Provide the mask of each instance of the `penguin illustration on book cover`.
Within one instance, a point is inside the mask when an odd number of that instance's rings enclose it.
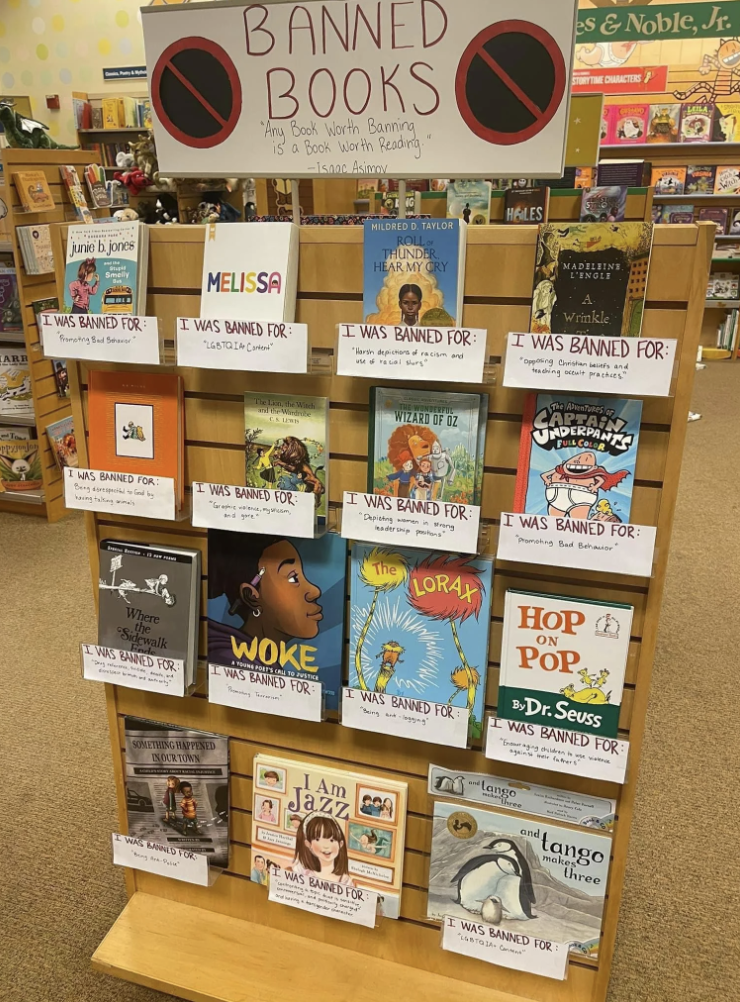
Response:
[[[523,855],[511,839],[497,838],[484,848],[491,850],[490,854],[476,856],[466,862],[450,882],[457,885],[456,903],[473,914],[482,914],[484,907],[489,920],[496,922],[495,916],[511,920],[527,920],[536,917],[531,908],[536,902],[529,865]]]

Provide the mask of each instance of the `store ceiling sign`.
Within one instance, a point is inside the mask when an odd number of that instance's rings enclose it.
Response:
[[[725,2],[667,3],[648,6],[615,8],[583,9],[578,14],[577,43],[613,41],[651,41],[671,39],[680,40],[685,39],[734,36],[740,34],[740,0]]]
[[[152,7],[142,10],[160,172],[167,174],[299,177],[329,176],[416,177],[421,172],[464,178],[494,174],[556,176],[562,174],[578,0],[519,0],[514,20],[508,0],[467,0],[463,16],[454,0],[341,0],[255,4],[229,3],[192,4],[182,8]]]
[[[589,68],[577,68],[573,70],[572,91],[574,95],[599,93],[604,94],[662,94],[667,92],[668,68],[666,64],[646,67],[635,67],[631,66],[619,69]]]

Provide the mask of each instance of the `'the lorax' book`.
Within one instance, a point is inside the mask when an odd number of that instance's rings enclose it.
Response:
[[[461,325],[466,241],[466,223],[459,219],[392,219],[386,220],[366,220],[364,224],[364,251],[363,318],[366,323],[432,327],[453,327]]]
[[[610,859],[611,837],[578,828],[567,828],[546,820],[513,815],[501,811],[437,801],[434,807],[427,916],[441,922],[446,914],[497,926],[506,932],[569,944],[573,952],[595,957],[598,951]]]
[[[143,315],[146,311],[146,288],[148,253],[148,230],[144,224],[132,222],[113,222],[109,225],[71,225],[68,230],[65,271],[63,312],[78,314],[101,314],[110,313]]]
[[[468,709],[470,713],[470,737],[481,737],[488,656],[492,570],[491,560],[413,549],[376,547],[356,542],[351,549],[350,620],[350,686],[356,689],[409,696]]]
[[[529,394],[525,402],[520,442],[520,451],[513,511],[528,514],[622,522],[629,522],[642,407],[641,400],[545,394]]]
[[[537,245],[530,332],[603,336],[640,336],[654,225],[646,222],[580,223],[552,223],[541,226]]]
[[[497,712],[498,717],[560,727],[616,738],[630,637],[633,608],[628,605],[542,594],[510,589],[506,592]]]
[[[336,883],[370,889],[379,893],[384,917],[395,919],[400,916],[407,801],[407,784],[384,776],[370,775],[262,754],[254,758],[251,846],[251,881],[267,886],[271,873],[278,869],[289,871],[303,882],[327,888]]]
[[[292,394],[271,394],[246,391],[244,396],[245,444],[245,484],[250,487],[279,489],[313,494],[316,505],[316,516],[320,525],[325,522],[328,504],[329,446],[329,407],[327,398]]]
[[[235,670],[248,669],[305,678],[322,683],[327,709],[337,709],[344,647],[344,617],[346,594],[346,541],[333,532],[316,539],[300,539],[217,530],[208,530],[208,657],[210,662]]]
[[[293,322],[295,318],[299,245],[299,228],[292,223],[268,222],[255,227],[232,226],[220,224],[206,225],[200,314],[202,318],[218,318]]]

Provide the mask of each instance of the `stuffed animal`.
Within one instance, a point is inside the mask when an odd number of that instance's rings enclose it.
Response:
[[[114,174],[114,179],[121,182],[127,189],[131,195],[136,196],[151,186],[151,179],[137,167],[124,173],[117,171]]]
[[[157,223],[164,224],[178,223],[178,205],[176,197],[169,193],[163,192],[156,200],[155,214]]]
[[[139,221],[139,215],[135,209],[128,207],[126,208],[120,209],[113,213],[113,218],[114,218],[120,221]]]
[[[48,127],[42,123],[25,117],[14,111],[10,103],[4,101],[0,106],[0,122],[3,126],[8,145],[15,148],[36,148],[69,150],[79,148],[76,146],[67,146],[57,143],[47,132]]]

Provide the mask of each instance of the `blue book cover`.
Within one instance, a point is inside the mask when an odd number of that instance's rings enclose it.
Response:
[[[468,708],[471,712],[469,733],[473,738],[481,737],[485,698],[490,620],[492,561],[419,549],[375,547],[357,542],[351,548],[350,573],[350,644],[349,683],[352,688],[425,699],[434,702]]]
[[[95,225],[71,225],[68,230],[63,303],[61,312],[79,314],[137,314],[139,298],[139,248],[143,224],[132,221],[115,223],[102,227]]]
[[[346,541],[331,532],[318,539],[302,539],[214,530],[209,530],[208,535],[208,661],[227,667],[238,667],[309,679],[323,683],[327,709],[336,709],[341,685],[346,589]]]
[[[411,326],[458,326],[462,324],[462,292],[465,250],[465,224],[458,219],[384,219],[364,221],[364,258],[363,319],[365,323]]]
[[[609,397],[571,396],[567,394],[530,394],[524,407],[514,511],[528,514],[629,523],[643,401]]]

